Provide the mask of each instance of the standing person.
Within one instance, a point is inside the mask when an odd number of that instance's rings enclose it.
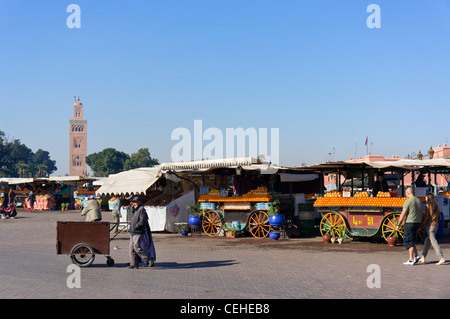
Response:
[[[91,195],[86,205],[83,210],[82,209],[81,216],[87,215],[86,216],[86,221],[101,221],[102,217],[99,204],[98,202],[93,195]]]
[[[424,180],[424,176],[421,172],[418,177],[416,181],[415,182],[415,186],[418,187],[426,187],[428,186],[426,182]]]
[[[112,213],[113,219],[115,223],[119,223],[120,221],[120,201],[119,196],[116,196],[114,201],[113,202]],[[118,232],[118,224],[116,224],[113,228],[115,234],[119,233]]]
[[[388,192],[389,190],[388,184],[387,183],[385,179],[384,181],[384,174],[383,172],[379,172],[377,175],[377,181],[375,181],[373,185],[372,196],[375,197],[377,196],[378,192]]]
[[[129,248],[130,260],[130,264],[129,269],[138,269],[139,258],[144,263],[144,267],[153,267],[156,259],[155,250],[151,234],[150,226],[149,226],[147,213],[138,196],[133,196],[130,201],[133,207],[133,211],[130,223],[130,244]]]
[[[33,212],[34,210],[34,205],[36,198],[33,192],[34,191],[30,191],[30,194],[28,196],[28,202],[30,207],[30,211]]]
[[[416,246],[415,241],[416,234],[421,225],[422,213],[422,203],[418,198],[414,196],[413,190],[410,186],[405,192],[408,198],[404,203],[402,212],[399,218],[397,226],[394,228],[397,232],[400,224],[405,220],[404,230],[404,234],[403,238],[405,247],[408,251],[409,255],[409,259],[402,264],[407,265],[413,265],[417,262],[419,258]]]
[[[426,202],[425,211],[422,221],[421,225],[425,230],[427,236],[425,240],[424,245],[422,256],[420,257],[419,262],[424,263],[431,243],[439,259],[437,266],[445,263],[442,250],[439,245],[436,239],[436,234],[439,224],[438,224],[441,218],[441,214],[438,206],[436,202],[433,194],[427,194],[425,198],[426,198]]]
[[[5,209],[8,207],[9,201],[9,190],[7,194],[5,189],[5,192],[3,194],[4,196],[3,197],[2,208]]]
[[[15,195],[16,195],[14,191],[12,190],[14,189],[10,189],[8,199],[9,197],[9,204],[15,204],[14,199],[15,199]]]

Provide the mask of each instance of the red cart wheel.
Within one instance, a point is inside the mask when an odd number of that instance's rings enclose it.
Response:
[[[249,229],[252,235],[257,238],[264,238],[268,236],[270,231],[270,228],[269,217],[266,212],[262,211],[255,211],[250,215],[248,223]]]
[[[217,236],[220,232],[222,228],[222,223],[220,215],[215,211],[211,210],[208,210],[204,215],[202,222],[202,227],[204,231],[208,236],[213,237]]]
[[[70,259],[71,257],[73,263],[81,267],[89,267],[93,262],[95,258],[94,251],[94,250],[91,245],[84,243],[80,243],[72,247]]]

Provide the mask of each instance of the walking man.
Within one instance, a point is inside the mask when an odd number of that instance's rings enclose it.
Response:
[[[145,267],[153,267],[156,257],[154,245],[152,239],[147,213],[138,196],[134,196],[130,201],[133,208],[133,215],[130,222],[130,244],[129,248],[130,260],[130,264],[129,269],[137,269],[139,265],[139,260],[143,262]]]
[[[415,244],[415,240],[416,234],[419,229],[421,224],[422,214],[422,203],[418,198],[414,196],[413,190],[411,187],[407,188],[405,193],[408,198],[404,203],[402,212],[399,218],[397,226],[394,228],[397,232],[400,226],[404,220],[405,222],[403,239],[405,248],[408,250],[409,255],[409,259],[402,264],[407,265],[414,265],[418,261],[420,257]]]
[[[115,198],[115,199],[113,202],[112,213],[113,219],[115,223],[118,223],[120,222],[120,201],[119,196],[118,194]],[[117,224],[113,227],[113,230],[114,234],[117,234],[118,232],[119,225]]]
[[[30,191],[30,192],[28,196],[28,202],[30,207],[30,211],[33,212],[34,210],[34,205],[36,198],[33,192],[34,191]]]

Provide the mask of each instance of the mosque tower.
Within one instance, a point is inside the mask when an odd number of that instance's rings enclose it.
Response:
[[[80,101],[79,95],[74,102],[73,109],[73,118],[70,119],[69,135],[70,139],[70,153],[69,174],[72,176],[87,176],[87,165],[85,159],[87,155],[87,119],[83,119],[83,105]]]

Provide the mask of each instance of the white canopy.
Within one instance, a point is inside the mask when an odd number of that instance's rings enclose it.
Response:
[[[216,168],[222,168],[229,167],[227,168],[250,166],[253,164],[259,164],[260,162],[259,160],[254,158],[248,157],[242,158],[232,158],[209,160],[201,160],[186,162],[168,163],[164,163],[161,165],[162,169],[167,170],[177,171],[206,170]]]
[[[45,180],[57,182],[87,182],[96,180],[98,178],[93,177],[81,176],[52,176],[43,179]]]
[[[34,181],[34,179],[32,178],[9,178],[8,180],[8,184],[13,185],[18,184],[33,183]]]
[[[155,183],[161,176],[161,167],[159,166],[149,168],[139,168],[123,172],[116,174],[111,174],[106,180],[105,178],[103,185],[95,193],[99,195],[106,194],[124,194],[129,193],[138,194],[145,193],[147,189]]]
[[[356,162],[358,164],[363,163],[367,165],[372,167],[381,169],[390,167],[401,168],[411,170],[419,169],[427,167],[432,168],[432,167],[441,168],[446,168],[444,167],[450,168],[450,159],[428,159],[424,160],[410,159],[403,159],[396,161],[376,161],[372,162],[368,161],[360,162]],[[354,164],[355,162],[345,162],[348,163]]]

